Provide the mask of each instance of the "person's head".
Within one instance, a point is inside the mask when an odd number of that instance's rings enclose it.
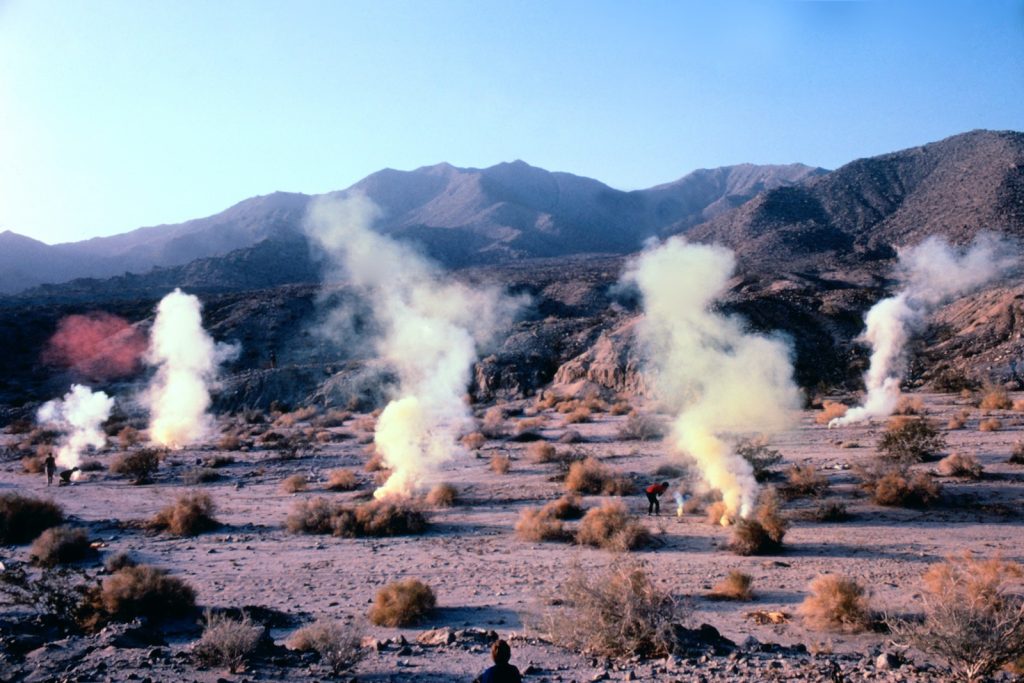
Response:
[[[492,658],[495,663],[500,665],[504,664],[508,664],[511,658],[511,650],[509,645],[505,640],[499,639],[492,644],[491,651]]]
[[[668,489],[669,485],[670,484],[666,481],[667,482],[662,482],[660,486],[664,489]]]

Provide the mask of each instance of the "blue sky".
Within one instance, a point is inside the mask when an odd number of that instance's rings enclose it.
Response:
[[[477,167],[519,158],[537,166],[594,177],[624,190],[670,181],[694,169],[744,162],[781,163],[798,161],[828,167],[977,128],[1024,130],[1024,2],[693,2],[369,1],[305,2],[0,0],[0,227],[55,243],[209,215],[247,197],[279,190],[313,193],[343,188],[381,167],[410,169],[443,161]]]

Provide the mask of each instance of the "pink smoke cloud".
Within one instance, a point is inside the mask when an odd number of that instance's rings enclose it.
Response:
[[[42,354],[42,361],[47,364],[66,367],[83,377],[95,380],[113,379],[132,375],[140,368],[142,356],[146,352],[148,341],[145,334],[131,325],[124,319],[106,312],[97,311],[79,315],[71,315],[62,319]]]

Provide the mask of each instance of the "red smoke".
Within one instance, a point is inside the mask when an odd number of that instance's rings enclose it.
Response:
[[[147,347],[146,335],[122,318],[105,312],[93,312],[81,315],[71,315],[62,319],[42,355],[43,362],[67,367],[84,377],[94,380],[102,380],[128,376],[137,371],[143,354]]]

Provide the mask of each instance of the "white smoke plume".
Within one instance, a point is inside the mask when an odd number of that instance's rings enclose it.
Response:
[[[446,278],[441,271],[411,248],[371,229],[380,211],[366,196],[354,195],[344,199],[324,199],[311,206],[306,223],[307,231],[328,258],[327,280],[346,281],[355,286],[370,303],[381,333],[375,344],[377,354],[394,368],[399,380],[398,394],[385,408],[376,425],[375,444],[387,467],[394,471],[389,480],[374,492],[378,499],[389,495],[410,496],[425,488],[442,464],[463,451],[456,438],[471,422],[472,416],[464,400],[477,350],[511,322],[517,303],[494,288],[471,286]]]
[[[82,454],[90,447],[98,449],[106,445],[106,435],[100,426],[109,418],[115,400],[102,391],[93,392],[90,387],[74,383],[68,393],[61,399],[54,399],[44,404],[37,412],[37,422],[52,426],[62,433],[56,457],[57,466],[64,468],[73,468],[79,466]]]
[[[201,304],[198,298],[176,289],[159,302],[153,326],[146,361],[158,368],[142,398],[150,414],[149,434],[152,442],[169,448],[180,448],[202,441],[212,430],[212,419],[207,411],[210,405],[210,389],[217,376],[220,364],[237,354],[238,346],[215,343],[202,326]]]
[[[724,292],[736,265],[732,252],[723,247],[691,244],[680,238],[673,238],[641,254],[629,267],[624,278],[640,287],[645,315],[639,326],[640,341],[650,364],[659,397],[680,410],[671,429],[672,448],[694,460],[706,484],[721,493],[727,509],[726,520],[749,516],[756,502],[759,488],[750,464],[734,451],[733,440],[741,434],[756,432],[767,434],[787,428],[800,404],[800,394],[793,381],[790,348],[783,340],[746,331],[742,319],[717,312],[711,306]]]
[[[867,392],[862,405],[852,408],[842,417],[831,420],[828,427],[842,426],[891,415],[898,404],[907,363],[905,348],[911,336],[923,328],[930,313],[938,306],[956,297],[966,295],[991,282],[1007,275],[1019,266],[1018,248],[984,233],[966,248],[954,248],[938,237],[931,237],[914,247],[901,251],[897,272],[900,285],[897,293],[876,303],[865,316],[865,331],[860,338],[872,348],[869,367],[864,377]]]

